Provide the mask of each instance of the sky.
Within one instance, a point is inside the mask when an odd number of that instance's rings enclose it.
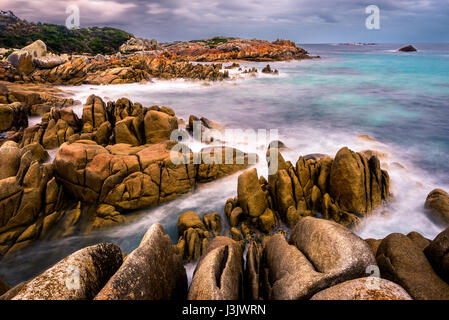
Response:
[[[109,26],[119,28],[129,32],[138,37],[154,38],[160,41],[190,40],[208,38],[214,36],[231,36],[272,40],[283,38],[300,43],[382,42],[399,43],[440,42],[449,42],[449,0],[77,0],[73,1],[55,0],[0,0],[0,10],[11,10],[20,18],[28,21],[61,24],[65,24],[68,16],[66,10],[69,5],[76,5],[80,9],[80,27],[95,26]],[[369,15],[364,11],[369,4],[379,7],[379,30],[370,30],[366,28],[365,22]]]

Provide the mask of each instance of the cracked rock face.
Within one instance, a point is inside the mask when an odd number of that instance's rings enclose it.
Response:
[[[185,299],[187,291],[187,278],[181,255],[165,233],[163,227],[158,223],[151,226],[144,236],[138,248],[129,254],[122,265],[101,290],[95,298],[97,300],[123,300],[127,299],[138,300],[162,300]]]
[[[98,145],[94,142],[81,140],[71,144],[64,144],[59,148],[54,162],[56,174],[63,185],[68,190],[78,199],[91,203],[104,203],[114,206],[119,210],[129,210],[152,206],[173,199],[182,194],[192,190],[196,183],[204,182],[219,178],[245,168],[248,164],[247,158],[243,164],[193,164],[193,153],[188,154],[191,160],[189,164],[174,164],[170,158],[170,151],[176,142],[165,142],[157,144],[133,147],[129,145],[119,144],[105,148]],[[223,160],[225,155],[225,148],[220,147],[209,153],[222,151]]]
[[[268,296],[272,299],[307,299],[317,292],[341,282],[366,275],[366,268],[377,264],[369,246],[361,239],[349,230],[334,222],[310,217],[305,217],[298,222],[292,231],[289,245],[283,235],[278,234],[272,237],[267,243],[264,249],[265,264],[269,270],[271,282],[268,291]]]
[[[20,149],[15,142],[7,141],[0,148],[0,159],[2,164],[0,171],[0,255],[14,252],[27,246],[44,232],[44,228],[41,228],[46,217],[59,209],[62,191],[62,187],[57,184],[53,175],[53,164],[39,163],[45,156],[43,148],[37,144],[30,144],[28,148]]]
[[[115,273],[122,263],[122,253],[119,247],[110,243],[103,243],[79,250],[65,258],[30,281],[26,283],[23,287],[11,300],[79,300],[92,299],[100,290],[111,276]]]
[[[243,251],[241,245],[230,238],[218,236],[211,243],[207,251],[203,255],[196,268],[188,294],[187,300],[235,300],[242,299],[243,289]]]

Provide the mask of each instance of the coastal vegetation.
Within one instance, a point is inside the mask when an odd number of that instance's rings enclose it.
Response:
[[[117,51],[121,45],[129,39],[133,37],[133,35],[122,30],[108,27],[94,27],[68,30],[65,26],[61,25],[42,23],[34,23],[20,19],[11,12],[2,11],[0,14],[0,47],[13,48],[20,48],[30,44],[37,40],[41,40],[45,42],[49,50],[55,53],[80,53],[103,54],[109,54]]]

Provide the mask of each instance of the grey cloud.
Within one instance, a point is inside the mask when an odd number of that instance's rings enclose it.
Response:
[[[271,38],[284,35],[298,41],[318,42],[327,41],[364,41],[358,37],[379,37],[385,41],[400,41],[405,35],[415,37],[418,42],[435,36],[435,27],[428,27],[441,24],[441,37],[448,37],[444,31],[449,17],[449,0],[264,0],[94,0],[63,1],[51,0],[2,0],[2,9],[11,9],[20,17],[30,20],[63,24],[66,18],[65,7],[70,4],[79,4],[81,11],[81,22],[82,26],[105,25],[119,27],[138,36],[155,37],[161,40],[182,40],[202,38],[217,35],[230,35],[264,38]],[[372,4],[377,5],[380,9],[383,29],[375,34],[364,29],[365,7]],[[428,34],[431,28],[433,34]]]

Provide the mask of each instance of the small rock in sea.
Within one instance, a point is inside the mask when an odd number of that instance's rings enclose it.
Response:
[[[262,73],[272,73],[272,71],[270,66],[269,64],[264,68],[262,69]]]
[[[362,134],[356,137],[358,138],[358,139],[370,142],[379,142],[376,139],[366,134]]]
[[[416,52],[417,50],[416,48],[411,45],[406,45],[408,46],[405,46],[399,49],[398,51],[403,52]]]

